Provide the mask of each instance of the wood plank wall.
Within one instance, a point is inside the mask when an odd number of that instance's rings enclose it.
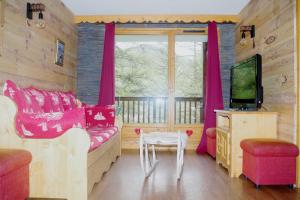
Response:
[[[296,87],[297,97],[297,119],[296,117],[297,123],[296,122],[297,127],[296,129],[297,137],[297,144],[299,149],[300,147],[300,105],[300,0],[296,0],[296,32],[297,52],[296,57],[297,55],[297,76],[296,81],[297,89]],[[297,162],[297,187],[300,188],[300,158],[298,155]]]
[[[279,127],[278,138],[296,143],[295,117],[296,111],[296,97],[295,92],[296,88],[295,75],[296,68],[295,47],[295,29],[294,25],[295,21],[295,0],[252,0],[240,13],[241,20],[236,29],[236,58],[238,62],[257,53],[262,54],[263,70],[264,101],[263,105],[267,110],[279,112],[279,118],[278,129]],[[239,43],[241,37],[240,30],[240,25],[256,25],[256,36],[255,38],[256,46],[253,50],[251,41],[250,40],[246,46],[241,46]]]
[[[29,27],[26,22],[26,5],[27,1],[19,0],[1,0],[4,8],[4,25],[0,30],[0,90],[3,86],[3,82],[7,79],[11,79],[21,86],[28,86],[32,85],[43,89],[60,90],[69,90],[76,91],[76,71],[77,49],[77,31],[72,12],[59,0],[31,0],[30,3],[42,3],[46,5],[46,10],[43,14],[46,22],[46,29],[38,29],[33,22],[37,19],[37,15],[34,15],[34,19],[30,23]],[[65,42],[65,55],[63,68],[54,64],[55,54],[55,39],[58,38]]]

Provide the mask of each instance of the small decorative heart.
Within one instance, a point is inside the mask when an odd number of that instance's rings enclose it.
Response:
[[[135,128],[134,130],[137,135],[140,135],[141,131],[141,128]]]
[[[189,136],[191,136],[193,134],[193,130],[186,130],[186,134]]]

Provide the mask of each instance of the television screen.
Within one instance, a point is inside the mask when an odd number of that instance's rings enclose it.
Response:
[[[243,64],[232,69],[233,76],[232,83],[232,88],[234,89],[232,94],[232,98],[237,99],[255,99],[256,97],[256,75],[255,64],[255,60],[250,60],[250,61]]]
[[[260,106],[262,99],[259,99],[263,96],[260,93],[262,92],[261,87],[261,55],[256,55],[239,63],[235,65],[231,68],[231,99],[230,106],[231,108],[246,109],[255,109]]]

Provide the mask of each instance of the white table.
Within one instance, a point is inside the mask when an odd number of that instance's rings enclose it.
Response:
[[[155,145],[164,146],[173,146],[177,147],[177,178],[179,181],[182,173],[182,172],[184,161],[184,150],[186,146],[187,139],[187,135],[184,133],[178,131],[177,133],[175,132],[155,132],[147,133],[145,134],[141,129],[140,134],[140,158],[141,166],[144,172],[146,177],[150,176],[151,174],[154,170],[158,162],[155,151]],[[152,146],[152,159],[150,159],[148,151],[149,146]]]

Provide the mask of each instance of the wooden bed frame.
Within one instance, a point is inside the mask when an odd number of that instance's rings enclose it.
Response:
[[[121,155],[120,133],[116,134],[108,141],[93,151],[89,153],[90,139],[88,135],[84,129],[74,128],[70,129],[61,136],[53,139],[25,139],[18,136],[15,127],[15,117],[17,112],[17,108],[14,102],[7,97],[0,95],[0,148],[17,149],[24,149],[30,151],[33,157],[30,167],[30,197],[43,198],[60,198],[72,200],[87,200],[90,193],[95,183],[99,182],[104,172],[108,170],[117,157]]]

